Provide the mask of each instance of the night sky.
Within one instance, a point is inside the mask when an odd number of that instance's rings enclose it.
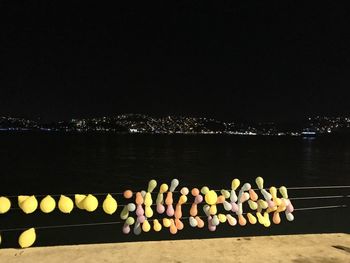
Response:
[[[0,116],[6,115],[46,120],[58,120],[80,117],[107,116],[123,113],[144,113],[159,116],[170,114],[211,117],[234,120],[277,120],[300,119],[310,115],[350,115],[350,99],[346,92],[350,87],[350,17],[347,8],[337,1],[278,1],[274,2],[228,1],[143,1],[143,3],[128,1],[128,5],[108,6],[100,1],[90,4],[85,1],[70,1],[63,3],[52,1],[0,1]]]

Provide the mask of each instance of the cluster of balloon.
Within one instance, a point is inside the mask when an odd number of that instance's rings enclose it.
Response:
[[[203,228],[205,223],[199,214],[198,205],[204,202],[203,210],[207,220],[209,231],[215,231],[218,225],[227,222],[230,226],[241,225],[254,224],[258,222],[266,227],[271,225],[269,214],[273,213],[272,220],[273,224],[280,224],[281,220],[280,213],[284,212],[288,221],[294,221],[293,212],[294,208],[288,197],[287,187],[282,186],[278,189],[273,186],[267,191],[264,187],[264,179],[258,176],[255,181],[263,198],[259,197],[249,183],[244,183],[238,192],[237,188],[241,185],[239,179],[233,179],[231,183],[231,190],[210,190],[206,185],[200,189],[194,187],[191,191],[186,187],[181,187],[179,200],[175,203],[173,194],[179,185],[179,180],[173,179],[170,184],[170,188],[167,184],[161,184],[155,202],[157,214],[167,214],[162,220],[150,219],[154,216],[152,193],[157,186],[157,181],[149,180],[147,191],[140,191],[135,194],[135,201],[122,206],[120,217],[124,222],[122,229],[123,233],[127,234],[131,232],[131,228],[133,224],[133,233],[137,235],[150,231],[152,227],[149,221],[153,221],[153,230],[157,232],[161,231],[163,227],[168,228],[171,234],[175,234],[184,228],[182,206],[187,203],[189,192],[194,199],[189,212],[189,226]],[[75,205],[78,209],[93,212],[98,208],[99,203],[97,198],[93,195],[76,194],[73,201],[69,196],[61,195],[57,204],[58,209],[63,213],[70,214]],[[35,196],[19,195],[18,200],[18,206],[24,213],[29,214],[37,210],[38,202]],[[18,241],[21,248],[30,247],[35,241],[36,237],[35,228],[30,228],[21,234]],[[103,210],[107,215],[112,215],[117,211],[118,205],[117,201],[111,194],[107,194],[102,205]],[[40,210],[44,213],[51,213],[56,207],[56,200],[48,194],[40,202]],[[7,213],[11,207],[11,200],[1,195],[0,200],[0,214]],[[129,200],[134,197],[134,193],[130,190],[125,190],[123,194],[124,198]],[[247,202],[251,210],[256,212],[247,212],[244,218],[243,204]],[[218,213],[218,205],[222,205],[224,213]],[[136,212],[136,217],[129,216],[131,212]],[[277,197],[278,191],[283,197]]]

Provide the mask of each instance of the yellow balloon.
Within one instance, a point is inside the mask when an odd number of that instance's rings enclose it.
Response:
[[[162,184],[160,187],[160,193],[166,193],[164,192],[168,191],[168,185],[166,184]]]
[[[171,223],[170,219],[166,218],[163,218],[163,226],[168,228],[169,226],[170,228]]]
[[[145,215],[148,219],[149,218],[153,216],[153,211],[151,207],[149,206],[145,206]]]
[[[283,197],[283,198],[288,199],[288,197],[287,188],[285,186],[281,186],[279,189],[279,191]]]
[[[64,195],[61,195],[58,203],[58,207],[61,212],[65,213],[69,213],[73,210],[74,204],[72,200],[68,197]]]
[[[162,227],[162,226],[156,218],[153,222],[153,229],[157,232],[161,231]]]
[[[239,186],[240,184],[240,180],[238,179],[233,179],[232,183],[231,184],[231,188],[232,190],[236,190]]]
[[[248,200],[249,207],[253,210],[256,210],[258,208],[258,204],[255,202],[251,200]]]
[[[256,224],[257,222],[257,221],[256,217],[253,217],[255,216],[250,213],[247,213],[248,220],[250,223],[251,224]]]
[[[92,212],[96,210],[98,206],[98,201],[96,197],[90,194],[84,199],[83,203],[84,209],[89,212]]]
[[[151,228],[151,226],[148,221],[147,218],[142,224],[142,230],[145,232],[149,232]]]
[[[86,197],[86,195],[76,194],[75,195],[75,204],[79,209],[84,210],[84,203],[83,201]]]
[[[125,222],[127,225],[133,225],[135,223],[135,219],[132,217],[128,217]]]
[[[103,202],[103,208],[104,212],[110,215],[111,215],[116,212],[117,208],[117,201],[109,194],[108,194]]]
[[[22,208],[22,204],[24,201],[25,200],[30,196],[23,195],[19,195],[21,196],[18,196],[18,205],[21,209]]]
[[[261,177],[257,177],[255,181],[257,185],[260,190],[263,189],[264,181],[265,180]]]
[[[183,204],[187,202],[187,196],[185,195],[181,195],[179,199],[179,204]]]
[[[53,211],[55,209],[56,205],[56,201],[49,195],[46,196],[46,197],[42,199],[40,203],[40,207],[41,211],[45,213],[49,213]]]
[[[6,197],[0,197],[0,214],[4,214],[4,213],[8,212],[11,207],[11,203],[9,199]],[[0,242],[1,244],[1,239]]]
[[[212,190],[209,190],[205,195],[205,200],[207,204],[212,205],[216,204],[218,196],[217,198],[217,196],[216,192]]]
[[[21,201],[21,209],[27,214],[33,213],[36,210],[38,206],[38,202],[34,195],[27,197],[22,203]]]
[[[144,198],[144,202],[145,206],[151,206],[153,202],[151,195],[151,193],[149,192],[147,192]]]
[[[36,239],[36,235],[35,230],[34,228],[30,228],[22,233],[19,237],[18,242],[21,248],[27,248],[33,245]]]
[[[218,214],[218,218],[220,222],[221,223],[225,223],[227,219],[226,216],[227,215],[222,214]]]
[[[257,212],[256,215],[258,219],[258,222],[263,225],[265,224],[265,219],[260,212]]]
[[[215,215],[217,212],[217,207],[214,203],[214,205],[211,205],[209,209],[210,216],[211,215]]]

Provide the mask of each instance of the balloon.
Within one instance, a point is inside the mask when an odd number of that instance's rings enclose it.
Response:
[[[226,214],[226,217],[228,222],[231,226],[235,226],[237,224],[237,220],[231,215],[230,214]]]
[[[191,227],[196,227],[198,224],[197,220],[193,217],[191,217],[193,216],[189,217],[189,223]]]
[[[157,219],[154,219],[153,223],[153,227],[154,231],[159,232],[160,230],[161,232],[162,226]]]
[[[268,205],[267,202],[261,199],[260,198],[257,202],[258,204],[258,208],[265,209],[267,209]]]
[[[146,191],[142,190],[140,193],[143,199],[145,197],[146,193]]]
[[[169,190],[170,192],[174,192],[176,188],[179,184],[179,180],[175,179],[174,178],[171,182],[171,185]]]
[[[206,186],[205,186],[201,188],[200,192],[204,195],[205,195],[209,192],[209,188]]]
[[[216,225],[214,225],[212,221],[212,217],[210,215],[208,218],[208,227],[209,231],[215,231],[216,229]]]
[[[138,205],[142,205],[144,201],[144,199],[141,193],[142,192],[137,192],[136,195],[135,203]]]
[[[238,218],[239,225],[244,226],[245,226],[247,222],[243,215],[241,213],[240,215],[239,213]]]
[[[226,211],[230,211],[232,208],[231,202],[230,204],[229,202],[225,200],[223,203],[224,208]]]
[[[125,222],[125,224],[129,225],[133,225],[135,223],[135,219],[132,217],[128,217]]]
[[[233,179],[232,183],[231,184],[231,189],[234,190],[235,190],[239,187],[240,183],[239,179]]]
[[[265,219],[260,212],[257,212],[256,215],[258,219],[258,222],[263,225],[265,224]]]
[[[146,217],[143,215],[137,217],[137,222],[142,223],[146,220]]]
[[[176,227],[173,219],[170,219],[170,233],[172,234],[176,234],[178,230],[177,227]]]
[[[38,202],[34,195],[33,195],[26,198],[20,203],[20,207],[24,212],[24,213],[28,214],[32,213],[36,210],[38,206]]]
[[[220,223],[225,223],[227,220],[226,216],[223,214],[218,214],[218,216],[217,216],[219,220]]]
[[[248,192],[247,194],[246,192],[242,194],[241,197],[240,202],[243,203],[248,200],[249,200],[250,196]]]
[[[204,222],[200,217],[196,216],[195,219],[197,222],[197,227],[199,228],[203,228],[204,226]]]
[[[185,204],[187,201],[187,196],[185,195],[181,195],[178,202],[180,205]]]
[[[205,195],[205,200],[207,204],[212,205],[216,204],[217,200],[217,195],[215,191],[211,190],[209,190]]]
[[[191,191],[191,193],[194,197],[198,196],[200,192],[199,191],[197,188],[193,188]]]
[[[231,190],[230,197],[230,201],[233,202],[237,202],[238,198],[236,194],[235,190]]]
[[[264,225],[265,227],[269,227],[271,224],[269,216],[270,215],[266,212],[264,212],[264,221],[265,221]]]
[[[230,192],[224,189],[223,189],[220,191],[221,193],[224,197],[226,199],[230,198]]]
[[[98,201],[96,197],[90,194],[83,200],[83,205],[85,210],[89,212],[92,212],[96,210],[98,206]]]
[[[253,189],[249,189],[249,195],[251,200],[253,201],[257,201],[258,200],[258,196],[254,190]]]
[[[142,206],[143,205],[137,205],[136,211],[136,215],[139,216],[145,215],[144,214],[144,210]]]
[[[33,245],[36,239],[36,233],[34,228],[30,228],[22,233],[21,234],[19,237],[18,242],[21,248],[27,248]]]
[[[170,217],[172,217],[173,216],[175,212],[173,206],[172,205],[168,205],[167,207],[166,214]]]
[[[285,214],[288,221],[293,221],[294,219],[294,218],[293,214],[286,211]]]
[[[168,185],[166,184],[162,184],[160,187],[160,193],[166,193],[164,192],[168,191]]]
[[[132,212],[136,210],[136,207],[134,203],[129,203],[127,206],[128,211],[131,212]]]
[[[19,197],[18,195],[18,205],[22,210],[22,206],[21,208],[23,201],[24,203],[24,199],[25,201],[29,196],[24,195],[20,195]]]
[[[169,226],[170,228],[171,223],[170,219],[166,218],[163,218],[163,226],[168,228]]]
[[[181,206],[180,204],[177,204],[176,207],[174,215],[175,215],[175,218],[181,218],[182,217],[182,213]]]
[[[250,224],[256,224],[257,222],[257,221],[256,217],[253,217],[255,216],[250,213],[247,213],[248,220]]]
[[[156,180],[153,180],[153,179],[149,181],[148,186],[147,192],[152,193],[152,191],[156,188],[157,184]]]
[[[134,193],[130,190],[125,190],[123,194],[124,198],[128,199],[132,198],[133,194]]]
[[[76,194],[75,195],[75,204],[79,209],[83,210],[85,209],[84,207],[84,203],[83,201],[86,197],[86,195]]]
[[[182,222],[179,218],[175,218],[175,225],[178,230],[182,230],[184,228],[184,224]]]
[[[221,195],[217,197],[217,201],[216,204],[220,204],[224,202],[225,200],[225,196]]]
[[[212,218],[212,219],[211,223],[216,226],[220,224],[220,223],[219,219],[217,215],[214,215]]]
[[[210,215],[210,211],[209,213],[210,207],[209,205],[204,205],[203,208],[203,210],[207,217],[211,216]]]
[[[54,210],[56,206],[56,202],[54,198],[53,198],[49,195],[46,196],[46,197],[41,200],[40,204],[40,208],[42,212],[46,213],[50,213]]]
[[[261,177],[257,177],[255,181],[257,186],[258,186],[259,190],[263,189],[264,185],[264,179]]]
[[[189,191],[190,190],[186,187],[183,187],[180,191],[181,194],[186,196],[187,194],[188,196]]]
[[[157,204],[156,209],[157,213],[162,214],[165,212],[165,208],[163,204]]]
[[[151,228],[151,226],[146,218],[142,224],[142,230],[145,232],[149,232]]]
[[[73,210],[74,204],[72,200],[68,197],[64,195],[61,195],[59,200],[58,203],[58,207],[61,212],[65,213],[69,213]]]
[[[215,215],[217,212],[217,207],[214,203],[214,205],[211,205],[209,211],[210,215]]]
[[[285,186],[281,186],[279,189],[280,194],[284,197],[282,198],[288,199],[288,195],[287,188]]]
[[[289,213],[292,213],[294,211],[294,207],[293,207],[292,203],[288,203],[290,204],[286,207],[286,211]]]
[[[152,217],[153,215],[153,209],[152,211],[151,206],[153,203],[152,199],[151,194],[150,192],[147,192],[144,199],[145,209],[146,218],[147,217]]]
[[[238,206],[235,202],[231,202],[232,209],[230,210],[233,212],[237,212],[238,210]]]
[[[244,192],[245,191],[249,191],[251,189],[251,185],[249,183],[245,183],[242,187],[240,191]]]
[[[125,205],[120,215],[120,218],[123,220],[127,219],[129,215],[128,207],[126,206]]]
[[[273,223],[276,224],[280,224],[281,220],[279,213],[280,212],[274,212],[273,217]]]
[[[137,235],[141,234],[142,230],[141,227],[141,223],[140,222],[136,222],[134,225],[133,233],[136,235]]]
[[[272,199],[272,198],[271,194],[266,191],[265,189],[262,189],[260,190],[262,194],[263,195],[265,200],[267,201]]]
[[[130,232],[130,226],[128,224],[124,223],[122,230],[123,233],[125,234],[129,234]]]
[[[248,204],[250,208],[250,209],[255,210],[258,208],[258,204],[255,202],[251,200],[248,200]]]
[[[239,203],[238,206],[238,211],[235,213],[238,215],[242,215],[243,213],[243,208],[242,203]]]
[[[9,199],[6,197],[0,197],[0,214],[4,214],[4,213],[8,212],[11,207],[11,203]],[[0,239],[0,243],[1,245],[1,241]]]
[[[172,205],[173,203],[173,193],[172,192],[168,192],[165,200],[165,204],[168,205]]]
[[[116,212],[117,208],[117,201],[109,194],[108,194],[103,202],[103,205],[102,205],[104,212],[110,215],[114,214]]]

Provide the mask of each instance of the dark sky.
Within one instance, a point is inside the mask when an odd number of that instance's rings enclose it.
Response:
[[[51,120],[108,115],[131,112],[158,115],[174,114],[217,117],[223,119],[240,119],[279,120],[297,119],[316,114],[337,115],[350,115],[349,97],[346,92],[350,87],[350,17],[347,8],[337,1],[239,1],[209,1],[185,1],[145,1],[141,4],[133,1],[123,1],[129,5],[107,6],[101,0],[89,5],[86,1],[68,1],[64,3],[52,1],[0,1],[0,115],[6,115]]]

